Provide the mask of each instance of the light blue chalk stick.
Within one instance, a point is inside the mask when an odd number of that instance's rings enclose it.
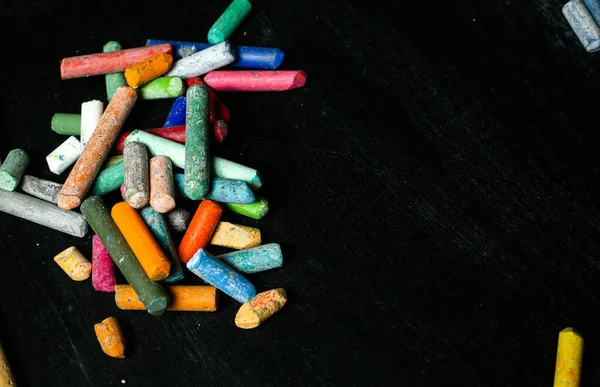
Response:
[[[233,298],[241,303],[245,303],[256,295],[256,289],[250,281],[230,267],[221,261],[217,259],[201,248],[187,263],[187,268],[196,275],[205,281]]]
[[[280,267],[283,265],[283,258],[280,245],[276,243],[271,243],[248,249],[236,251],[229,253],[216,256],[216,258],[220,259],[227,263],[228,265],[242,273],[256,273]]]
[[[600,28],[586,7],[582,0],[571,0],[563,6],[562,12],[566,19],[584,47],[589,52],[594,52],[600,50]]]
[[[213,178],[211,182],[211,191],[203,198],[223,203],[244,204],[249,204],[255,202],[255,195],[246,182],[239,180],[234,180],[219,178]],[[184,192],[184,174],[174,174],[175,183],[178,193],[185,198],[190,199]]]
[[[174,126],[185,125],[186,121],[186,96],[182,96],[177,98],[174,102],[167,118],[163,126],[166,127],[170,127]]]

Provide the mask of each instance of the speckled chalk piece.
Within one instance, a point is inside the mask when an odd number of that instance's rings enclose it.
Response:
[[[269,318],[282,309],[287,300],[287,296],[285,290],[282,288],[275,289],[260,293],[247,302],[242,305],[236,314],[235,321],[236,326],[243,329],[252,329],[257,327],[262,324],[265,320]]]
[[[81,154],[82,148],[80,141],[75,136],[71,136],[45,158],[46,160],[50,171],[55,174],[59,175],[74,163],[75,163]]]
[[[81,108],[81,132],[80,137],[81,147],[84,148],[92,135],[103,113],[104,109],[104,105],[102,101],[96,100],[93,100],[82,103]]]
[[[166,213],[172,210],[176,206],[175,198],[172,165],[171,161],[166,156],[155,156],[150,161],[150,204],[153,209],[160,213]]]
[[[580,333],[568,326],[559,333],[555,370],[554,387],[579,387],[581,378],[584,347],[584,339]]]
[[[245,303],[257,294],[254,285],[246,278],[221,261],[216,259],[201,247],[196,254],[188,261],[187,268],[196,275],[205,281],[241,303]]]
[[[8,154],[5,161],[2,164],[0,168],[0,190],[13,191],[19,184],[29,164],[29,157],[25,151],[21,149],[13,149]]]
[[[75,281],[83,281],[90,277],[92,265],[76,247],[69,247],[54,257],[54,260],[71,279]]]
[[[226,247],[238,250],[247,249],[257,246],[261,244],[261,233],[259,229],[231,223],[222,221],[217,225],[209,244]]]
[[[99,235],[94,235],[92,241],[92,285],[96,291],[109,292],[113,292],[116,284],[115,269],[114,263],[109,253],[98,236]]]
[[[191,213],[185,209],[181,208],[177,208],[165,214],[166,218],[169,229],[174,233],[184,233],[189,225],[191,218]]]
[[[84,237],[88,230],[88,225],[82,215],[73,211],[65,211],[53,204],[21,193],[0,190],[0,211],[4,212],[41,225],[50,228],[57,230],[76,237]]]
[[[203,197],[209,191],[210,187],[209,146],[208,128],[209,126],[209,103],[210,99],[207,85],[199,84],[191,87],[187,90],[186,117],[185,170],[185,194],[193,200],[197,200]]]
[[[236,60],[235,55],[229,42],[227,41],[212,46],[194,54],[179,60],[174,63],[172,68],[165,76],[176,76],[184,79],[199,76],[205,74],[213,70],[226,66]]]
[[[30,195],[48,202],[58,204],[58,196],[62,187],[62,184],[57,183],[32,176],[28,175],[25,175],[22,180],[20,188],[24,192]]]
[[[220,255],[215,258],[220,259],[239,272],[251,274],[264,271],[283,266],[283,257],[280,245],[276,243],[272,243],[264,245]]]
[[[149,190],[148,157],[147,151],[145,145],[137,142],[129,142],[124,149],[124,175],[125,195],[127,203],[132,207],[138,209],[143,208],[148,202],[150,197]]]
[[[588,52],[594,52],[600,50],[600,28],[586,7],[582,0],[571,0],[563,6],[562,11],[564,16],[584,47]]]

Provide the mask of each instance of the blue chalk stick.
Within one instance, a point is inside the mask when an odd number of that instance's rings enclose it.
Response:
[[[239,180],[234,180],[219,178],[213,178],[211,182],[211,191],[203,198],[223,203],[246,204],[252,204],[255,200],[255,195],[246,182]],[[174,176],[175,184],[179,193],[185,198],[190,199],[185,193],[184,189],[185,185],[184,178],[184,174],[176,173]]]
[[[164,124],[164,127],[170,127],[174,126],[185,125],[186,121],[186,97],[182,96],[177,98],[174,102],[167,118]]]
[[[241,303],[245,303],[256,295],[256,289],[250,281],[227,265],[221,261],[216,259],[202,248],[187,262],[187,268],[193,273],[208,283],[235,299]]]
[[[285,56],[284,52],[277,48],[272,48],[248,46],[234,46],[234,52],[237,59],[230,66],[234,68],[265,69],[277,69],[281,64]],[[179,59],[186,57],[212,46],[207,43],[200,43],[164,40],[148,39],[145,46],[164,44],[171,44],[176,58]]]
[[[227,263],[228,265],[242,273],[255,273],[264,271],[275,268],[281,267],[283,263],[283,258],[280,245],[276,243],[271,243],[248,249],[236,251],[215,257]]]
[[[600,28],[586,7],[582,0],[571,0],[563,6],[562,12],[566,19],[584,47],[589,52],[594,52],[600,50]]]

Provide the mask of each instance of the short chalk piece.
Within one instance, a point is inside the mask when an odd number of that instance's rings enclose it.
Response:
[[[141,99],[146,100],[166,99],[171,98],[176,98],[184,94],[185,90],[184,84],[181,78],[174,76],[167,76],[158,78],[139,88],[140,95]]]
[[[116,284],[115,269],[114,263],[108,251],[97,234],[92,237],[92,285],[96,291],[109,292],[113,292]]]
[[[600,28],[586,7],[582,0],[571,0],[563,6],[562,11],[564,16],[584,47],[589,52],[594,52],[600,50]]]
[[[216,258],[220,259],[227,263],[230,266],[240,272],[250,274],[264,271],[283,266],[283,258],[280,245],[276,243],[271,243],[265,245],[259,246],[244,250],[237,251],[217,256]]]
[[[128,243],[111,217],[101,198],[94,196],[85,200],[81,206],[81,210],[91,227],[101,240],[116,265],[123,274],[127,282],[133,287],[145,306],[149,313],[156,316],[163,314],[167,307],[168,301],[168,296],[164,289],[157,283],[152,281],[145,272]]]
[[[198,250],[205,247],[211,239],[212,235],[218,224],[222,213],[222,207],[218,204],[209,200],[202,200],[189,225],[179,246],[178,252],[180,259],[183,263],[187,263]]]
[[[221,261],[216,259],[202,248],[187,262],[187,268],[193,273],[205,281],[241,303],[245,303],[257,294],[254,286],[250,281]]]
[[[257,246],[261,244],[261,233],[259,229],[221,221],[217,226],[210,241],[212,245],[227,247],[238,250],[247,249]]]
[[[28,175],[24,175],[20,186],[21,190],[26,193],[32,196],[46,201],[52,203],[56,204],[58,201],[58,197],[62,184],[57,183],[32,176]]]
[[[117,155],[109,158],[105,163],[103,167],[103,169],[105,169],[117,164],[123,161],[123,155]]]
[[[166,213],[174,209],[176,204],[175,199],[174,183],[173,178],[172,164],[169,158],[162,156],[155,156],[150,161],[150,204],[153,209],[160,213]]]
[[[116,91],[120,87],[127,86],[127,84],[123,72],[117,72],[105,74],[105,80],[107,96],[107,100],[110,101]],[[113,41],[109,41],[104,45],[103,50],[104,54],[105,53],[122,50],[122,48],[119,42]]]
[[[124,164],[122,161],[105,169],[100,172],[94,182],[94,183],[90,189],[90,196],[101,196],[113,191],[119,189],[124,182]]]
[[[256,200],[254,194],[245,181],[238,180],[234,180],[219,178],[212,178],[211,183],[210,190],[206,196],[202,199],[207,199],[222,203],[228,203],[247,204],[252,203]],[[185,193],[185,180],[183,174],[175,174],[174,177],[178,192],[185,198],[193,200],[197,200],[190,197]]]
[[[233,180],[241,180],[246,182],[254,189],[258,189],[263,185],[259,174],[257,170],[229,160],[217,157],[214,157],[212,164],[212,169],[215,175],[222,178]]]
[[[149,201],[150,196],[149,187],[149,167],[147,150],[145,146],[137,142],[131,142],[126,145],[124,149],[124,174],[125,196],[127,203],[132,207],[136,209],[144,208]]]
[[[233,50],[237,59],[229,67],[236,68],[258,69],[271,70],[278,68],[284,60],[285,54],[283,51],[277,48],[246,46],[239,46],[235,45]],[[171,44],[175,58],[180,59],[192,55],[211,46],[209,43],[200,43],[163,40],[149,39],[145,42],[147,46],[162,44]]]
[[[244,329],[252,329],[257,327],[262,324],[265,320],[269,318],[282,309],[287,300],[286,291],[282,288],[275,289],[259,293],[250,300],[243,304],[238,311],[235,318],[235,323],[237,327]]]
[[[306,72],[299,70],[282,71],[277,70],[273,71],[212,71],[205,76],[204,82],[214,90],[219,91],[255,92],[276,91],[284,91],[299,88],[304,86],[306,82],[307,76]]]
[[[252,4],[247,0],[233,0],[226,9],[215,22],[210,29],[208,33],[208,42],[212,44],[216,44],[227,40],[229,37],[238,27],[247,16],[252,9]]]
[[[107,107],[91,137],[64,184],[58,202],[59,207],[66,210],[78,207],[87,194],[115,142],[122,127],[137,99],[137,95],[134,89],[127,87],[121,87],[117,91]]]
[[[172,69],[165,75],[179,77],[184,79],[203,75],[219,68],[226,66],[235,60],[235,55],[229,42],[224,42],[207,48],[190,56],[181,59],[175,62]]]
[[[19,184],[24,175],[25,171],[29,165],[29,157],[25,151],[21,149],[13,149],[8,154],[0,168],[0,189],[7,191],[14,191]]]
[[[208,87],[204,85],[195,85],[188,89],[186,99],[186,133],[185,156],[185,164],[184,168],[185,172],[185,194],[193,200],[198,200],[207,194],[210,188],[209,144],[208,130],[209,126],[209,94]]]
[[[584,344],[584,338],[571,327],[563,329],[559,334],[555,374],[554,383],[554,387],[579,387],[580,383]]]
[[[117,319],[113,317],[109,317],[101,322],[94,325],[94,330],[101,347],[102,351],[110,357],[122,359],[125,358],[125,340],[121,329]]]
[[[90,277],[92,265],[81,253],[76,247],[69,247],[54,257],[54,260],[71,279],[75,281],[83,281]]]
[[[174,285],[165,287],[170,296],[171,302],[166,310],[168,311],[213,312],[217,310],[216,299],[216,288],[211,286]],[[128,285],[117,285],[115,288],[115,301],[118,308],[124,310],[143,310],[144,307],[132,287]]]
[[[159,53],[143,61],[128,67],[124,73],[127,84],[131,87],[136,88],[149,82],[163,75],[169,71],[173,63],[173,58],[171,54]]]
[[[68,79],[121,72],[125,71],[127,67],[142,61],[156,54],[161,53],[171,54],[171,45],[165,44],[164,45],[148,46],[108,52],[92,54],[63,58],[60,63],[61,79]]]
[[[181,125],[177,126],[149,129],[139,130],[142,132],[147,133],[176,142],[181,144],[185,144],[185,125]],[[114,153],[118,154],[122,153],[125,145],[125,141],[132,132],[123,132],[118,138],[114,148]]]
[[[0,386],[5,387],[16,387],[16,383],[11,371],[9,367],[9,364],[1,344],[0,345]]]
[[[249,217],[253,219],[260,220],[268,213],[269,209],[268,201],[263,197],[258,197],[254,203],[248,204],[239,204],[229,203],[225,204],[226,208],[241,215]]]
[[[169,229],[174,233],[184,233],[187,229],[191,220],[191,213],[183,208],[177,208],[165,214],[166,219]]]
[[[150,279],[154,281],[161,281],[168,277],[171,267],[169,260],[165,254],[142,218],[138,212],[125,202],[121,202],[114,205],[111,211],[111,215],[116,224]]]
[[[60,175],[80,157],[82,151],[82,147],[80,142],[75,136],[71,136],[65,140],[65,141],[49,154],[46,157],[46,161],[51,172],[55,174]]]
[[[97,126],[100,119],[104,110],[104,102],[97,100],[93,100],[82,103],[81,108],[81,132],[80,137],[81,147],[84,148],[92,135]]]
[[[79,136],[80,134],[81,114],[60,113],[56,113],[52,116],[51,123],[51,129],[58,134],[67,135]]]
[[[76,237],[81,237],[85,236],[88,230],[88,225],[82,215],[73,211],[65,211],[59,208],[54,204],[45,201],[31,196],[15,192],[11,192],[0,190],[0,211],[13,215],[18,217],[41,225]]]
[[[185,125],[186,111],[186,96],[182,96],[177,98],[174,102],[167,118],[163,126],[166,127],[172,127],[174,126]]]
[[[172,239],[166,222],[163,215],[154,210],[152,207],[146,207],[139,212],[141,216],[164,253],[168,256],[171,267],[169,276],[163,280],[166,283],[174,283],[184,278],[183,270],[177,253],[177,249]]]

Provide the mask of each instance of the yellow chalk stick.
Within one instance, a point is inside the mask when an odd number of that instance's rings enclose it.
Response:
[[[217,226],[211,239],[210,244],[220,246],[227,247],[239,250],[255,247],[261,244],[261,234],[259,229],[221,221]]]
[[[286,291],[282,288],[278,288],[260,293],[242,305],[236,314],[235,321],[236,326],[243,329],[251,329],[257,327],[267,319],[280,310],[285,304],[287,300]]]
[[[562,330],[559,334],[557,353],[554,387],[580,387],[582,360],[584,345],[584,341],[581,335],[570,327]]]
[[[90,277],[92,266],[90,262],[82,255],[76,247],[69,247],[54,257],[54,260],[70,278],[76,281],[82,281]]]
[[[1,344],[0,346],[0,387],[10,386],[11,387],[17,387],[13,377],[6,358],[3,351]]]

